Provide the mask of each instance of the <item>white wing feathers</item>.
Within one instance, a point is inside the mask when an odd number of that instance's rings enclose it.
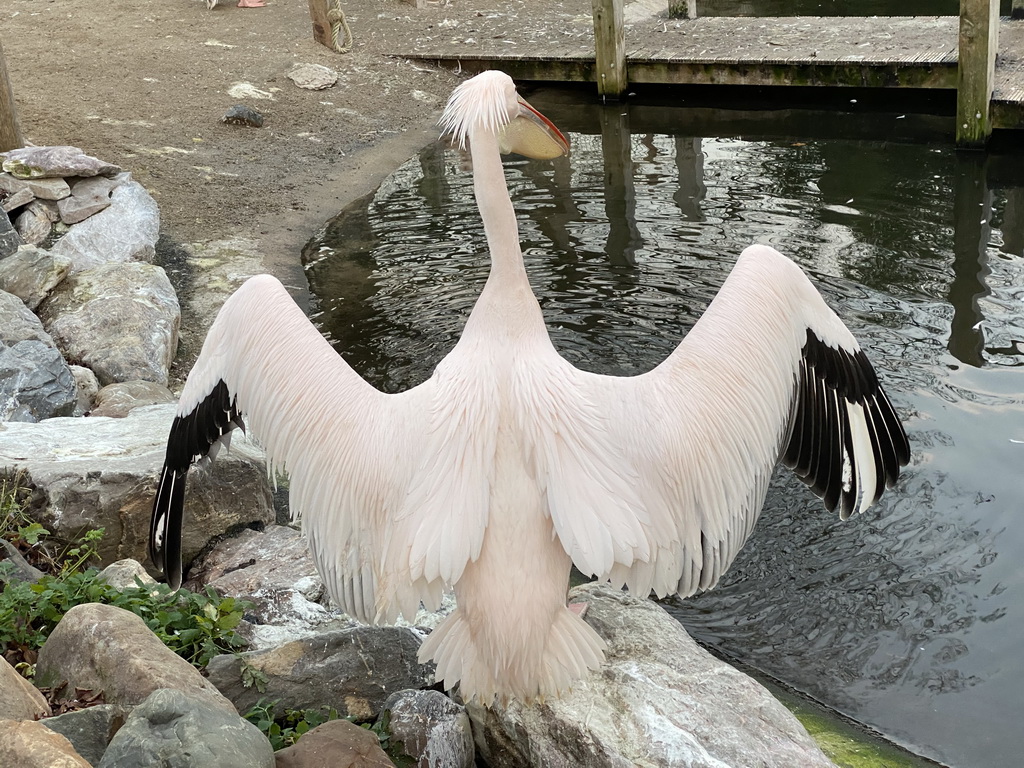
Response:
[[[491,508],[496,455],[516,445],[525,486],[539,489],[556,537],[579,569],[640,594],[687,594],[714,586],[753,530],[774,466],[781,458],[841,516],[867,508],[896,477],[910,455],[903,428],[855,340],[796,265],[769,247],[755,246],[747,249],[703,316],[670,357],[649,373],[625,379],[578,371],[558,356],[543,330],[525,358],[513,361],[494,339],[463,341],[424,384],[401,394],[382,394],[362,380],[324,340],[274,277],[253,277],[228,300],[215,322],[181,397],[154,510],[150,552],[175,581],[186,469],[244,418],[264,444],[272,465],[290,470],[292,509],[301,515],[314,557],[336,602],[364,622],[412,618],[421,602],[436,606],[444,584],[454,584],[481,553]]]
[[[819,484],[826,466],[842,465],[850,476],[843,487],[861,512],[882,492],[881,478],[891,485],[909,454],[902,428],[854,338],[794,263],[766,246],[754,246],[745,250],[714,301],[672,355],[654,370],[631,379],[600,376],[571,369],[571,384],[580,394],[580,401],[600,408],[606,438],[604,448],[591,441],[590,462],[616,468],[623,476],[632,476],[633,488],[621,497],[629,502],[614,509],[625,518],[614,521],[618,529],[639,526],[647,539],[633,548],[632,557],[593,546],[594,539],[617,535],[606,517],[596,516],[582,503],[550,506],[556,530],[572,560],[583,572],[627,584],[635,594],[688,594],[713,587],[752,531],[765,497],[769,478],[799,417],[832,424],[832,433],[818,429],[804,447],[819,459],[818,466],[798,473],[833,509],[837,503]],[[827,383],[806,360],[809,341],[822,356],[855,360],[846,373],[861,383],[851,390],[844,380]],[[575,491],[585,480],[568,473],[564,464],[552,475]],[[803,382],[821,394],[816,403],[798,396]],[[891,428],[872,431],[863,426],[873,420],[884,420]],[[883,478],[875,473],[884,463],[888,468]],[[843,514],[854,508],[843,498]],[[578,414],[572,412],[564,421],[573,423]]]
[[[262,274],[247,281],[225,304],[214,323],[180,398],[178,418],[168,440],[168,455],[203,416],[203,404],[223,381],[233,406],[266,448],[271,467],[289,470],[290,502],[294,515],[301,516],[310,547],[334,599],[349,613],[365,621],[394,620],[400,611],[411,619],[422,601],[430,605],[439,603],[443,582],[456,580],[468,559],[478,555],[488,509],[480,502],[486,486],[480,455],[451,455],[455,452],[486,451],[476,441],[453,436],[445,430],[477,431],[446,413],[459,399],[445,398],[436,379],[401,394],[382,394],[359,377],[313,326],[275,278]],[[213,440],[198,448],[188,450],[190,460],[200,456]],[[439,466],[462,467],[461,473],[439,471]]]

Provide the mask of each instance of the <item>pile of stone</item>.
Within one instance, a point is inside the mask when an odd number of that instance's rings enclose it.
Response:
[[[151,397],[172,400],[166,389],[169,368],[177,347],[180,311],[176,295],[164,271],[152,263],[159,231],[158,206],[144,188],[116,166],[87,155],[76,147],[55,147],[28,147],[1,154],[0,213],[0,421],[34,421],[92,411],[94,397],[102,387],[148,382]]]

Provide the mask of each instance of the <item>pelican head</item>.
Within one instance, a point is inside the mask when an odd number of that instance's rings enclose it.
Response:
[[[501,153],[515,152],[534,159],[551,159],[567,154],[569,147],[568,139],[545,117],[517,93],[512,78],[500,71],[486,71],[458,85],[450,98],[439,123],[444,132],[452,134],[454,142],[462,149],[475,132],[482,132],[497,136]]]

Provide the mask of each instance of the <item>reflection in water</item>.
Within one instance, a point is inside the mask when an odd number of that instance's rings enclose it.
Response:
[[[953,278],[948,299],[954,310],[950,331],[948,349],[956,358],[969,365],[980,366],[984,363],[982,352],[984,345],[981,313],[978,300],[988,293],[984,281],[987,274],[987,254],[990,232],[990,220],[992,205],[992,195],[988,188],[985,173],[987,158],[983,153],[962,153],[957,156],[954,184],[954,216],[955,220]]]
[[[1024,452],[1024,197],[1019,186],[991,180],[994,167],[1007,179],[1018,157],[1003,157],[998,164],[923,143],[878,144],[861,140],[764,138],[721,138],[737,133],[727,119],[708,123],[708,137],[668,135],[645,128],[674,120],[645,108],[590,108],[591,127],[573,135],[573,152],[553,164],[509,159],[506,165],[529,272],[557,348],[574,364],[592,371],[636,375],[665,357],[712,299],[740,250],[753,241],[770,243],[800,262],[864,345],[908,425],[915,459],[895,491],[866,514],[840,524],[787,473],[778,473],[756,531],[716,591],[668,606],[699,640],[805,692],[925,754],[959,768],[1016,766],[1023,751],[1024,671],[1017,660],[1024,631],[1020,473]],[[386,391],[402,390],[424,379],[455,342],[488,273],[486,250],[468,176],[457,154],[437,144],[405,164],[376,194],[345,211],[307,251],[308,275],[320,303],[317,321],[354,367]],[[558,123],[557,109],[531,99]],[[764,135],[777,135],[767,114]]]

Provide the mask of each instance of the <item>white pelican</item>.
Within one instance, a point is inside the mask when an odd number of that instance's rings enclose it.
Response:
[[[748,247],[703,316],[665,362],[639,377],[613,377],[578,371],[555,352],[529,284],[499,150],[553,158],[569,150],[564,136],[517,94],[509,76],[489,71],[460,84],[446,106],[441,125],[471,149],[475,192],[491,254],[491,273],[454,349],[425,383],[399,394],[384,394],[367,384],[336,353],[272,276],[250,278],[222,307],[182,393],[153,510],[150,553],[175,587],[181,581],[180,538],[186,472],[246,420],[274,464],[291,473],[291,509],[300,514],[313,556],[334,600],[350,614],[367,622],[388,622],[437,603],[445,586],[453,587],[458,606],[424,642],[420,658],[437,661],[437,679],[486,705],[513,695],[523,700],[559,693],[603,660],[604,642],[565,602],[570,566],[641,595],[691,594],[714,586],[753,529],[773,468],[781,457],[840,516],[863,511],[894,483],[910,452],[901,423],[856,340],[795,264],[767,246]]]

